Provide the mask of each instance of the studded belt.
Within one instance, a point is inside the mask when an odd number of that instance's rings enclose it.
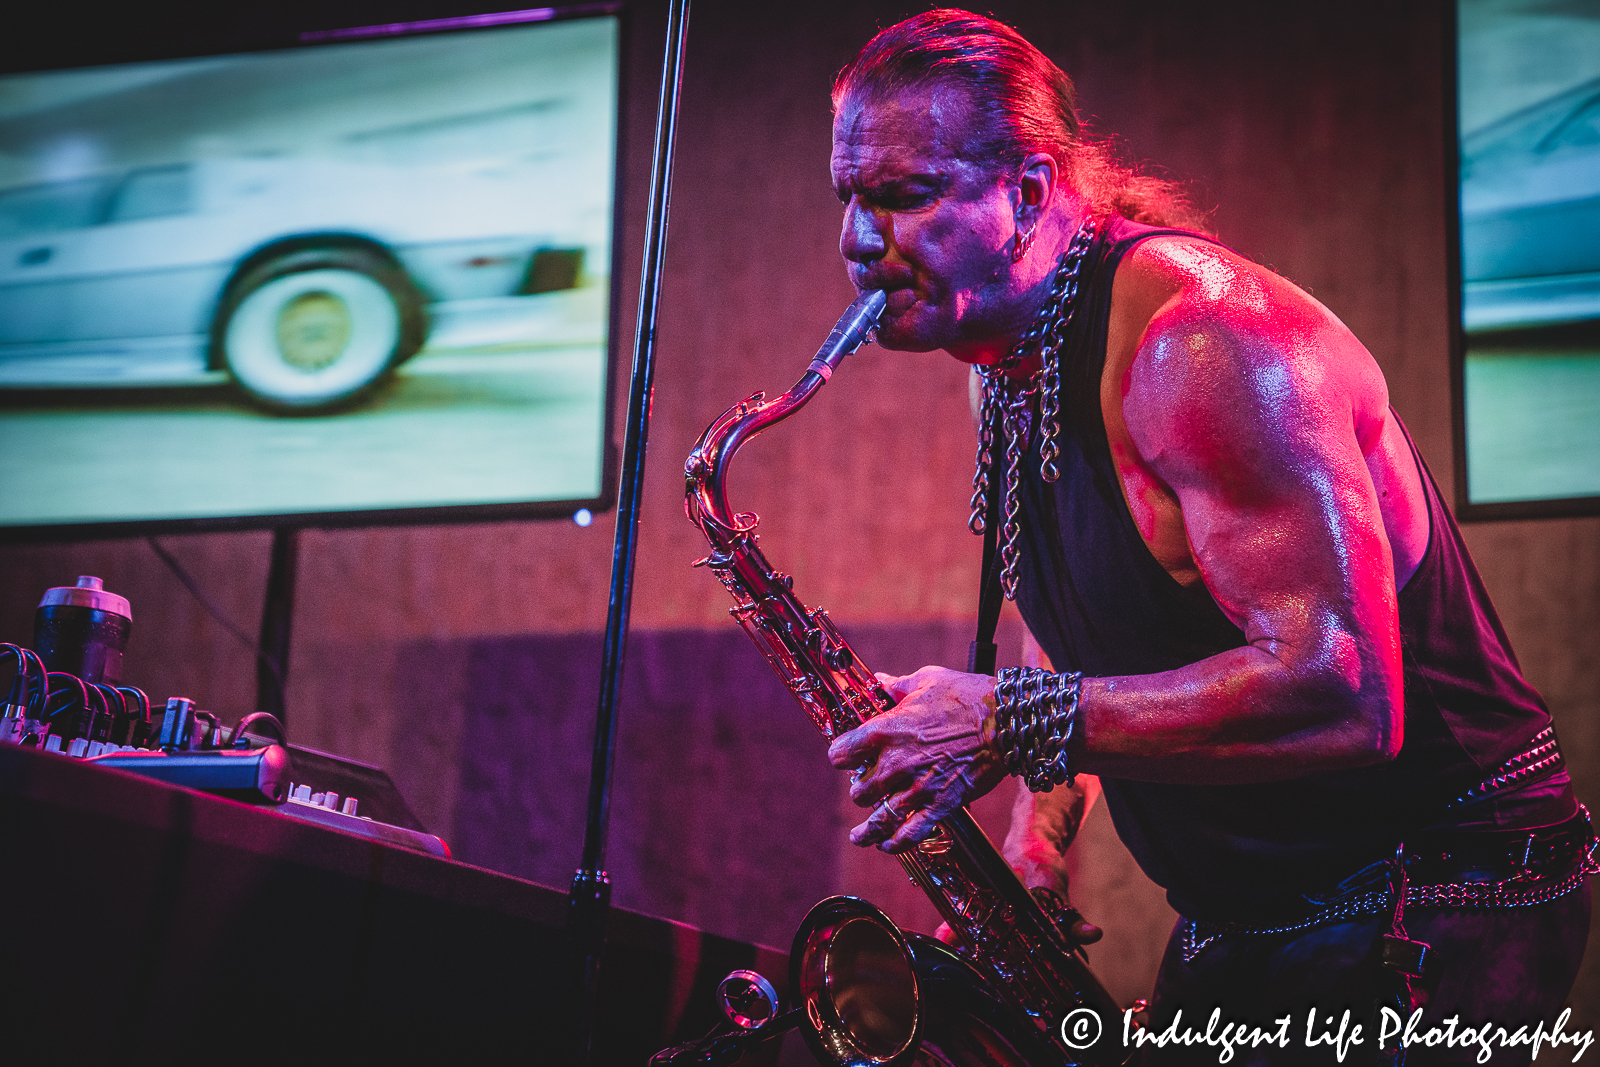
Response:
[[[1552,726],[1547,726],[1531,739],[1527,747],[1520,753],[1510,758],[1486,778],[1446,805],[1447,810],[1461,807],[1512,787],[1526,785],[1555,773],[1565,765]]]

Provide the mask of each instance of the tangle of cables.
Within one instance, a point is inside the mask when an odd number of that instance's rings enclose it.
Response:
[[[90,756],[126,748],[141,749],[149,746],[155,727],[148,695],[135,687],[86,682],[73,674],[48,670],[37,652],[12,644],[0,644],[0,671],[10,664],[14,671],[0,722],[0,742],[44,748],[77,756]]]

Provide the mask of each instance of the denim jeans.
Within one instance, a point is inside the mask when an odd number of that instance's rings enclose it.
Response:
[[[1380,1030],[1390,1029],[1384,1048],[1393,1051],[1408,1021],[1393,998],[1401,981],[1377,961],[1378,938],[1389,930],[1387,915],[1329,924],[1289,935],[1222,935],[1186,963],[1183,958],[1183,920],[1170,941],[1157,979],[1148,1034],[1169,1037],[1164,1046],[1147,1042],[1133,1062],[1159,1066],[1202,1064],[1362,1067],[1395,1061],[1378,1056]],[[1592,912],[1589,884],[1545,904],[1511,908],[1410,908],[1403,921],[1409,938],[1432,946],[1425,976],[1414,982],[1422,1013],[1405,1048],[1404,1067],[1483,1062],[1500,1067],[1530,1063],[1532,1046],[1501,1042],[1532,1039],[1540,1022],[1547,1036],[1556,1023],[1582,960]],[[1600,1015],[1580,1004],[1564,1024],[1560,1045],[1542,1041],[1540,1064],[1568,1064],[1582,1046],[1571,1040],[1600,1027]],[[1380,1007],[1393,1003],[1396,1013],[1385,1018]],[[1486,1060],[1477,1034],[1490,1042]]]

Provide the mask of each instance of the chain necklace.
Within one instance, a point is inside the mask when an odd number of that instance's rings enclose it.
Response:
[[[1046,483],[1058,481],[1060,380],[1060,354],[1067,328],[1075,315],[1080,270],[1096,231],[1095,221],[1087,216],[1059,261],[1045,304],[1013,349],[992,367],[977,367],[983,386],[969,528],[975,535],[984,533],[990,491],[989,477],[997,435],[1004,437],[1005,457],[1001,520],[1001,586],[1005,598],[1014,601],[1017,581],[1021,469],[1033,423],[1033,402],[1039,401],[1040,473]],[[1006,373],[1037,351],[1041,368],[1025,380],[1012,379]]]

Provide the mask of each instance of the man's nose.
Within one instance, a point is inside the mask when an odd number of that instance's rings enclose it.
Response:
[[[888,244],[884,230],[886,222],[874,212],[860,204],[859,199],[853,197],[846,206],[841,235],[840,250],[843,257],[850,262],[865,263],[882,258],[886,253]]]

